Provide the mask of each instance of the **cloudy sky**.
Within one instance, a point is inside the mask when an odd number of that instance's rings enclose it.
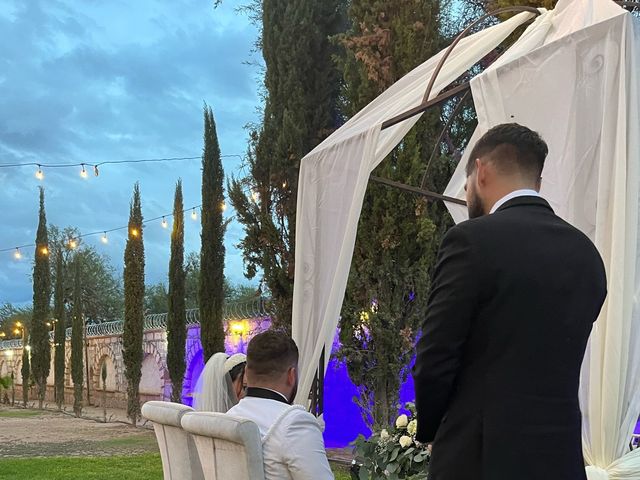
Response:
[[[223,155],[245,154],[246,146],[245,124],[257,120],[259,69],[245,63],[258,60],[252,51],[257,32],[246,17],[234,11],[244,0],[227,0],[215,10],[211,0],[112,0],[105,2],[94,0],[0,0],[0,165],[18,162],[54,163],[59,162],[98,162],[135,159],[200,156],[202,149],[203,101],[213,107]],[[37,225],[37,186],[45,185],[48,222],[59,226],[75,226],[83,233],[104,230],[126,225],[133,182],[140,181],[144,217],[148,219],[171,212],[175,181],[183,178],[185,208],[200,204],[200,160],[171,163],[104,165],[98,177],[81,178],[79,169],[43,169],[46,178],[41,182],[35,178],[36,167],[0,168],[0,250],[34,242]],[[33,253],[31,247],[18,262],[11,252],[0,253],[0,302],[29,303],[32,295],[30,279]],[[165,282],[169,255],[169,231],[156,222],[145,227],[146,283]],[[241,226],[233,221],[226,235],[226,276],[233,282],[244,282],[241,254],[235,247],[242,235]],[[98,236],[85,240],[110,257],[113,265],[121,272],[126,232],[114,232],[105,246]],[[185,252],[199,250],[200,225],[186,214]],[[237,156],[223,159],[226,175],[238,174],[241,161]]]

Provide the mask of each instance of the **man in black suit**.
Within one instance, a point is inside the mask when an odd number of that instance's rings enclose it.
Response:
[[[418,416],[417,441],[433,443],[430,480],[579,480],[586,479],[581,444],[581,415],[578,399],[579,375],[588,337],[606,296],[606,278],[602,259],[589,238],[554,214],[548,203],[539,196],[541,173],[549,149],[537,133],[516,123],[495,126],[476,143],[468,160],[466,192],[470,220],[452,227],[442,242],[413,372]]]

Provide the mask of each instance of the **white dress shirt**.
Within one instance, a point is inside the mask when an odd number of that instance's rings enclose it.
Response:
[[[270,399],[253,397],[245,397],[227,412],[230,415],[251,420],[258,425],[263,441],[263,451],[265,474],[266,480],[326,480],[334,478],[327,459],[321,429],[315,417],[300,406],[292,406],[285,403]]]
[[[540,196],[538,192],[534,190],[530,189],[519,189],[521,190],[516,190],[506,195],[496,202],[490,210],[490,214],[494,213],[503,205],[510,200],[518,197],[527,196],[534,196],[538,197]]]

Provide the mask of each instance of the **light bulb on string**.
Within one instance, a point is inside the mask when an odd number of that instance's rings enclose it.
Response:
[[[103,244],[107,244],[108,243],[108,239],[106,231],[103,233],[103,237],[102,235],[101,240]]]
[[[94,174],[97,178],[99,175],[98,165],[94,165]]]
[[[162,220],[161,224],[162,226],[162,227],[166,229],[168,226],[168,224],[165,217],[163,215]]]
[[[223,200],[221,203],[221,211],[224,212],[225,212],[227,207],[225,202]]]
[[[44,178],[44,174],[41,169],[41,167],[42,166],[38,165],[38,170],[35,175],[35,177],[39,180],[43,180]]]
[[[138,229],[136,228],[132,228],[130,231],[131,235],[134,237],[138,237],[139,233]]]
[[[81,173],[80,171],[80,176],[85,179],[88,178],[88,174],[85,168],[85,164],[81,164],[82,168]]]
[[[191,217],[193,220],[197,220],[198,217],[197,214],[195,207],[194,207],[191,214]]]
[[[17,246],[14,253],[14,257],[16,260],[20,260],[22,258],[22,254]]]
[[[42,246],[44,247],[41,247],[40,251],[42,255],[47,256],[49,253],[48,247],[46,246]]]
[[[77,246],[77,241],[73,238],[72,237],[69,241],[68,245],[70,249],[75,249]]]

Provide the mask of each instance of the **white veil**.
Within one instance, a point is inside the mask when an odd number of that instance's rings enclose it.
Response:
[[[194,399],[194,406],[195,410],[202,411],[226,413],[237,401],[230,375],[226,372],[225,363],[228,357],[225,353],[220,352],[213,355],[207,362],[203,371],[197,381],[193,395]]]

